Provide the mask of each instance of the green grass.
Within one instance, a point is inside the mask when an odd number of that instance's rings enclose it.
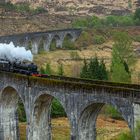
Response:
[[[121,133],[116,140],[134,140],[131,134],[129,133]]]

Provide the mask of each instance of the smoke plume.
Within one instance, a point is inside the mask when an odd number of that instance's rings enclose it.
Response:
[[[13,42],[8,43],[10,44],[0,43],[0,59],[9,60],[11,62],[19,61],[21,62],[27,60],[27,61],[31,61],[33,60],[33,56],[30,50],[26,50],[25,47],[18,47],[20,46],[15,47],[13,43]]]

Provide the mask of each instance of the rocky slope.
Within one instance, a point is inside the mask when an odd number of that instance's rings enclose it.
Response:
[[[43,6],[43,7],[48,9],[49,13],[58,15],[97,15],[101,16],[113,14],[116,15],[123,15],[128,14],[135,11],[136,7],[137,7],[136,4],[138,0],[85,0],[87,1],[83,0],[38,0],[34,1],[28,0],[24,0],[24,3],[25,2],[30,2],[31,6],[35,7],[39,6]],[[16,3],[18,3],[23,2],[23,0],[11,0],[11,2]]]
[[[0,36],[8,35],[13,34],[23,33],[32,32],[46,31],[51,30],[69,28],[71,27],[71,22],[76,18],[73,16],[60,16],[44,14],[42,15],[38,15],[26,17],[18,16],[17,17],[15,16],[8,15],[4,16],[0,16]]]

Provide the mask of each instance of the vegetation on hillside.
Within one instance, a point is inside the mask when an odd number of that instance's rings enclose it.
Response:
[[[84,65],[81,70],[80,77],[83,78],[91,79],[104,80],[108,80],[108,73],[106,69],[106,67],[103,60],[99,61],[97,57],[93,58],[91,58],[89,63],[88,64],[86,60],[84,60]]]
[[[0,4],[0,8],[4,8],[6,12],[9,11],[18,12],[22,14],[38,14],[43,13],[48,11],[46,10],[42,7],[38,7],[35,9],[31,8],[29,4],[30,3],[24,2],[21,4],[22,3],[18,4],[13,4],[10,2],[6,2],[8,3],[2,3]]]
[[[114,42],[112,54],[111,72],[111,80],[115,82],[131,82],[131,71],[129,69],[130,66],[133,65],[134,65],[135,59],[135,55],[133,51],[132,45],[132,41],[130,37],[125,33],[123,32],[119,32],[114,35]]]
[[[117,27],[124,26],[122,27],[129,26],[135,26],[140,25],[140,8],[136,9],[135,13],[131,15],[123,16],[115,16],[113,15],[107,16],[104,18],[100,18],[96,16],[94,16],[83,18],[78,18],[77,20],[73,21],[72,25],[73,27],[82,28],[91,28],[95,27],[93,28],[108,27]]]

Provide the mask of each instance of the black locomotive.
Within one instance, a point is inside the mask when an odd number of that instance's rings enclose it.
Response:
[[[37,65],[33,64],[35,63],[27,62],[21,62],[15,61],[17,62],[11,62],[7,60],[0,59],[0,71],[4,71],[17,73],[29,75],[38,74],[37,67]]]

